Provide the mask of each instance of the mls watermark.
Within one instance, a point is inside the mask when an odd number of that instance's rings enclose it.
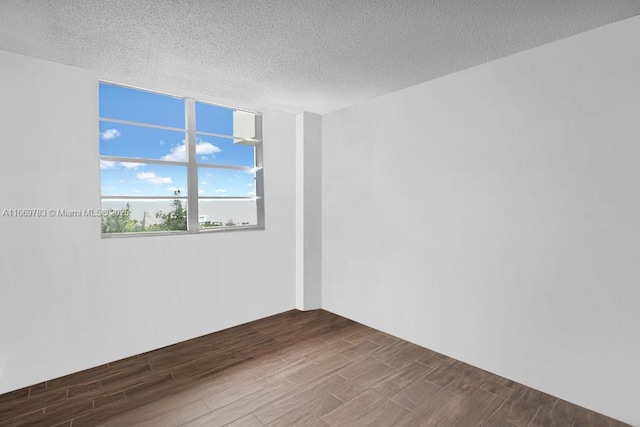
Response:
[[[53,217],[127,217],[130,213],[130,211],[126,209],[90,209],[92,208],[74,209],[46,208],[39,208],[27,209],[23,208],[15,209],[3,209],[0,217],[36,218]]]

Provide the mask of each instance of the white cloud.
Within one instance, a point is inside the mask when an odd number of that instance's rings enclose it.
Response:
[[[176,146],[172,148],[171,149],[170,153],[166,155],[161,158],[162,160],[175,161],[185,161],[186,159],[186,149],[184,141],[181,145]]]
[[[182,187],[169,187],[165,190],[172,192],[181,192],[181,194],[184,190],[184,188]]]
[[[226,193],[226,189],[225,189],[220,188],[216,190],[216,193],[220,193],[222,194]]]
[[[121,134],[117,129],[108,129],[103,132],[100,133],[100,139],[105,140],[109,140],[114,139],[122,135]]]
[[[199,190],[198,193],[201,197],[202,196],[206,195],[206,191],[204,190]]]
[[[218,147],[210,143],[202,141],[200,141],[196,143],[196,154],[201,155],[205,155],[217,153],[221,152],[222,150]]]
[[[202,181],[201,184],[202,185],[208,185],[210,184],[206,181]]]
[[[205,161],[203,160],[207,160],[209,159],[208,156],[200,156],[200,160]]]
[[[137,189],[133,189],[132,192],[135,193],[141,193],[141,190]]]
[[[252,187],[255,185],[253,183],[249,183],[245,185],[248,187]]]
[[[247,192],[247,195],[251,196],[255,196],[255,192],[253,191],[249,191],[251,192]]]
[[[206,177],[211,177],[209,178],[213,177],[213,174],[209,173],[208,173],[207,172]]]
[[[158,176],[153,172],[141,172],[136,175],[137,179],[148,182],[154,184],[172,184],[173,182],[170,177],[162,177]]]
[[[118,181],[120,184],[124,184],[125,182],[125,181],[121,179]]]
[[[139,167],[144,165],[144,163],[125,162],[120,162],[120,165],[126,168],[126,169],[130,169],[134,170],[138,168]]]
[[[104,170],[107,169],[112,169],[116,167],[116,162],[112,161],[102,160],[101,158],[100,163],[100,169]]]
[[[175,146],[171,149],[170,153],[166,155],[161,158],[162,160],[175,161],[185,161],[186,157],[186,146],[184,140],[182,144]],[[220,148],[210,143],[202,141],[198,141],[196,144],[196,155],[210,155],[221,152]]]
[[[156,177],[155,173],[153,172],[141,172],[136,175],[137,178],[141,180],[147,180]]]

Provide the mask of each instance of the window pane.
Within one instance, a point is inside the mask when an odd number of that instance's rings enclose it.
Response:
[[[240,226],[257,225],[257,209],[256,200],[252,199],[247,200],[235,199],[228,200],[212,199],[200,199],[198,203],[199,223],[201,229],[213,228],[227,226]]]
[[[199,102],[196,102],[196,131],[212,133],[233,136],[233,115],[234,109],[227,108]]]
[[[255,138],[256,134],[255,129],[255,114],[224,107],[198,102],[196,102],[196,132],[203,132],[240,137],[241,138]]]
[[[101,177],[101,191],[103,196],[170,196],[177,194],[187,197],[187,166],[171,166],[143,163],[107,161],[100,159]]]
[[[198,168],[199,196],[234,197],[255,197],[255,175],[254,171],[235,170],[231,169],[205,168]]]
[[[103,118],[116,119],[185,129],[185,113],[184,100],[180,98],[119,86],[103,83],[99,84],[99,116]]]
[[[102,200],[102,206],[103,214],[101,218],[102,233],[143,232],[172,231],[183,231],[187,229],[187,216],[186,212],[187,200],[183,198],[172,200],[142,200],[130,199],[120,200],[114,199]]]
[[[253,146],[238,144],[234,144],[233,139],[229,138],[215,137],[200,135],[197,137],[196,150],[198,163],[217,164],[254,167],[255,163],[255,149]]]
[[[99,125],[100,135],[100,155],[167,160],[176,161],[186,161],[185,133],[176,131],[106,122],[101,121]]]

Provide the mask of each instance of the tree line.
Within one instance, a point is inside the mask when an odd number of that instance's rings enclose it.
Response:
[[[142,220],[132,219],[130,206],[128,202],[120,215],[107,216],[103,216],[101,225],[102,233],[152,232],[155,231],[174,231],[187,230],[187,212],[180,199],[171,200],[170,206],[170,210],[166,212],[162,211],[157,212],[155,216],[159,221],[153,224],[147,225],[146,220],[148,214],[144,212]],[[204,224],[205,227],[226,226],[232,226],[236,225],[232,219],[225,223],[219,222],[211,222]],[[180,190],[174,192],[174,196],[180,196]]]

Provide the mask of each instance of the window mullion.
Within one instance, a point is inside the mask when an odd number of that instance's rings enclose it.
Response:
[[[196,137],[195,114],[195,100],[191,98],[185,98],[185,108],[187,131],[187,155],[188,167],[187,176],[188,192],[187,213],[188,231],[192,233],[197,233],[199,229],[198,214],[198,173],[196,161]]]

